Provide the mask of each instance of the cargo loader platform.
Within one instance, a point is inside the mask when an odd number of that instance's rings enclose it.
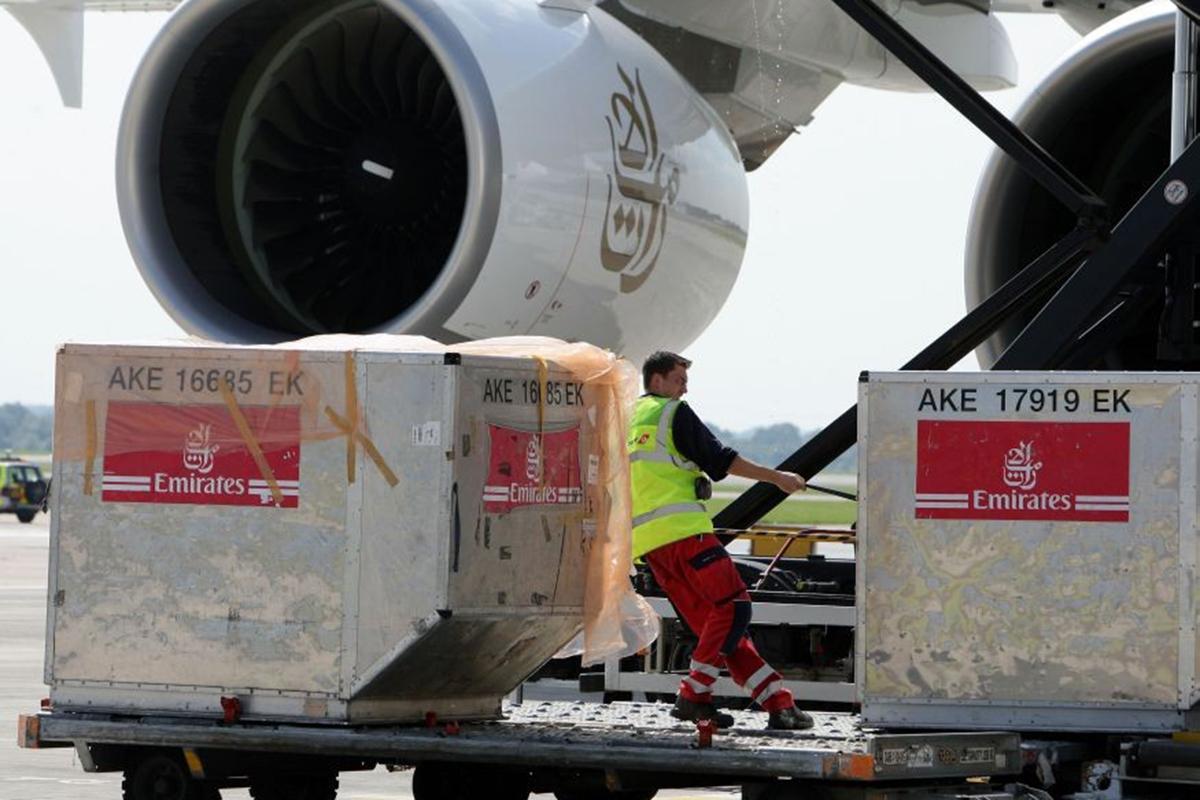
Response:
[[[263,770],[287,772],[276,757],[302,758],[309,773],[324,761],[331,771],[387,765],[425,765],[488,773],[490,781],[520,773],[523,784],[542,792],[565,782],[569,788],[592,777],[613,789],[750,784],[780,779],[861,784],[935,785],[968,778],[1010,775],[1021,771],[1020,737],[1012,733],[972,732],[892,733],[864,728],[855,714],[814,712],[815,728],[800,732],[767,731],[764,713],[734,712],[736,727],[713,734],[710,743],[702,743],[696,726],[673,719],[666,704],[627,703],[529,702],[508,707],[502,721],[463,723],[433,719],[424,727],[384,726],[361,727],[243,722],[226,723],[213,720],[49,711],[21,718],[23,747],[76,747],[83,765],[91,771],[132,770],[146,754],[178,754],[178,761],[213,788],[246,784],[247,777]]]

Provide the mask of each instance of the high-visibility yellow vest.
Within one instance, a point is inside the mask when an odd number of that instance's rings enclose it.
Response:
[[[676,410],[682,401],[648,394],[639,399],[634,411],[628,443],[633,507],[633,529],[632,556],[636,558],[665,545],[695,535],[713,531],[712,522],[703,504],[696,497],[694,481],[703,474],[698,466],[687,459],[676,449],[671,426]]]

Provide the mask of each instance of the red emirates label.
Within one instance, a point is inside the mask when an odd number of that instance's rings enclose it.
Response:
[[[993,422],[918,420],[916,518],[976,520],[1022,520],[1127,522],[1129,517],[1130,426],[1128,422]]]
[[[579,455],[579,431],[577,427],[565,431],[541,434],[511,429],[489,424],[490,448],[489,474],[484,489],[484,510],[488,513],[505,513],[521,506],[577,504],[583,500]]]
[[[255,506],[276,505],[270,485],[240,434],[228,408],[223,405],[166,405],[150,403],[109,403],[107,415],[101,499],[105,502]],[[282,498],[281,508],[298,508],[300,455],[299,409],[295,406],[285,407],[245,406],[240,410],[272,473]]]

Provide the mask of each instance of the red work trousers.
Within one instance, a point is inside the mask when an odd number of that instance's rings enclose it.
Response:
[[[746,587],[725,548],[713,534],[700,534],[669,544],[649,552],[644,557],[657,581],[699,640],[692,657],[689,673],[681,682],[679,694],[688,701],[712,703],[712,685],[726,666],[733,680],[747,691],[763,710],[774,711],[793,706],[794,701],[781,676],[762,659],[748,636],[751,613],[751,603]]]

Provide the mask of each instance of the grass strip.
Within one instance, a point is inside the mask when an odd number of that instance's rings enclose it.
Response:
[[[762,521],[766,523],[813,525],[817,526],[850,524],[856,520],[857,504],[843,500],[807,500],[801,501],[789,500],[782,503],[770,512]],[[713,516],[730,504],[734,498],[714,498],[706,503],[708,513]]]

